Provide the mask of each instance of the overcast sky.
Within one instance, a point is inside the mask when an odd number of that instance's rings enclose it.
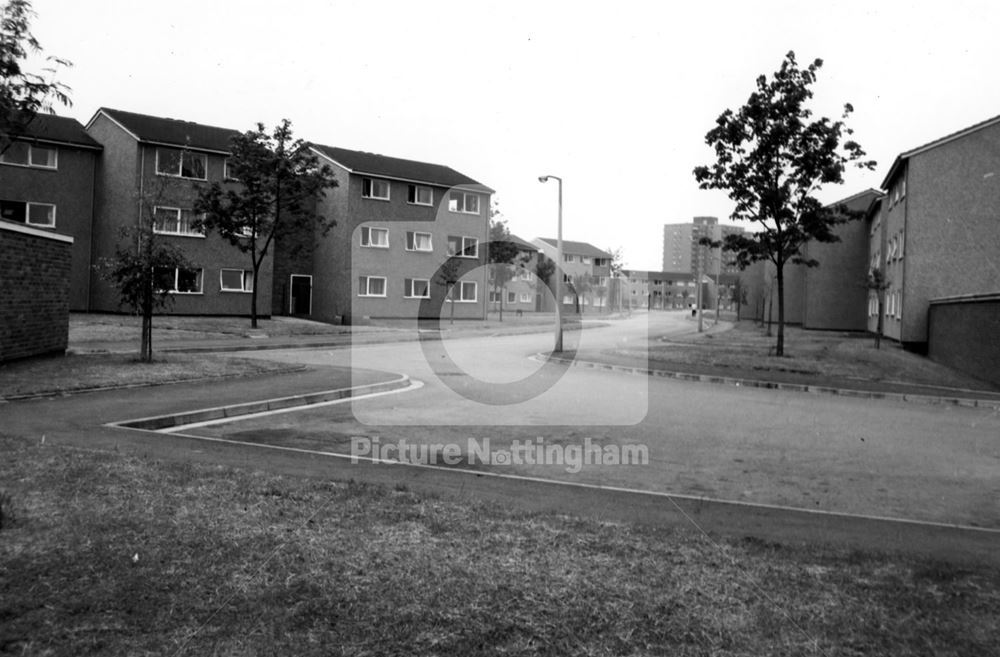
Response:
[[[879,164],[875,172],[852,173],[845,185],[824,190],[822,200],[831,202],[879,184],[898,153],[1000,113],[1000,3],[957,0],[945,3],[873,2],[574,2],[352,2],[229,0],[35,0],[35,33],[46,52],[74,62],[60,78],[72,87],[73,107],[57,110],[84,123],[102,106],[240,129],[291,118],[298,136],[326,144],[449,165],[497,190],[496,198],[513,231],[526,239],[556,235],[556,186],[536,181],[541,173],[565,178],[564,238],[624,249],[626,265],[639,269],[661,269],[662,225],[708,214],[726,219],[732,208],[724,194],[699,190],[690,171],[712,159],[703,137],[724,108],[738,108],[752,92],[755,76],[777,70],[786,51],[794,50],[801,64],[822,57],[814,107],[819,114],[837,117],[844,102],[853,103],[855,137]]]

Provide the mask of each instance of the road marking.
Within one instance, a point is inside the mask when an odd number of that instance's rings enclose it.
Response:
[[[992,528],[864,514],[859,514],[803,508],[783,505],[749,502],[673,493],[561,480],[480,470],[405,462],[300,448],[181,433],[174,431],[144,429],[121,426],[117,423],[110,426],[160,434],[165,433],[189,439],[248,447],[269,449],[307,455],[366,462],[377,465],[389,465],[432,470],[456,474],[492,477],[500,479],[644,496],[699,503],[726,505],[751,509],[800,513],[810,515],[856,520],[874,521],[1000,535],[1000,528]],[[368,395],[373,397],[408,390],[404,389]],[[325,403],[326,405],[348,401],[344,399]],[[243,418],[232,418],[211,424]],[[294,408],[274,412],[302,409]],[[188,429],[196,425],[186,425]]]

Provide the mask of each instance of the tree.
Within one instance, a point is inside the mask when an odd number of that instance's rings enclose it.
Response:
[[[39,74],[25,71],[21,63],[30,55],[41,53],[42,47],[30,31],[30,24],[35,15],[28,0],[10,0],[0,8],[0,154],[6,151],[12,142],[12,136],[23,133],[39,112],[53,112],[52,102],[70,106],[69,87],[55,80],[57,68],[72,66],[67,60],[49,56],[44,60],[48,63]]]
[[[461,263],[456,257],[450,257],[438,268],[438,273],[437,282],[446,287],[446,297],[449,301],[450,311],[450,324],[454,325],[454,307],[455,303],[453,295],[454,287],[460,278],[460,273]]]
[[[168,285],[163,279],[165,272],[174,274],[175,270],[191,269],[191,266],[178,248],[171,244],[160,241],[154,229],[154,208],[163,197],[162,184],[153,198],[140,198],[140,216],[136,228],[123,227],[119,234],[121,238],[113,257],[103,259],[95,266],[101,277],[116,287],[119,293],[119,305],[128,307],[135,313],[141,316],[140,361],[150,363],[153,359],[152,336],[152,318],[155,310],[169,306],[173,299],[170,292],[174,286],[172,281]]]
[[[805,69],[799,68],[793,51],[788,53],[772,80],[761,74],[756,81],[756,90],[736,113],[727,108],[717,119],[716,126],[706,134],[706,143],[715,150],[716,162],[712,165],[695,167],[694,175],[701,188],[726,190],[735,207],[731,219],[759,223],[759,232],[726,235],[725,250],[735,253],[737,263],[742,269],[754,262],[768,260],[775,265],[778,297],[778,329],[776,355],[784,355],[784,267],[788,262],[810,266],[819,264],[802,252],[809,241],[833,242],[839,239],[833,231],[837,225],[862,216],[842,206],[824,208],[814,195],[824,184],[841,184],[848,165],[874,170],[875,161],[864,160],[865,152],[850,136],[853,132],[843,122],[853,111],[851,104],[845,104],[841,120],[833,121],[825,117],[812,120],[813,113],[805,104],[813,95],[811,88],[823,60],[817,59]]]
[[[609,248],[605,250],[611,254],[609,265],[609,286],[608,290],[609,304],[612,308],[617,305],[620,312],[622,309],[622,305],[623,298],[621,280],[623,269],[623,252],[621,247],[613,248]]]
[[[229,174],[237,182],[215,183],[201,190],[193,208],[204,217],[198,222],[207,232],[214,230],[242,252],[250,256],[254,283],[251,294],[251,328],[258,328],[257,292],[260,268],[273,243],[287,237],[317,230],[324,236],[336,223],[334,219],[321,216],[311,210],[316,200],[338,184],[330,167],[321,164],[307,143],[293,137],[290,120],[285,119],[269,134],[260,122],[255,129],[234,137],[231,142],[231,155],[228,162]],[[290,254],[294,256],[306,244],[313,244],[314,240],[291,240]]]
[[[506,284],[513,278],[514,272],[512,266],[519,255],[519,248],[511,239],[510,233],[505,220],[496,220],[490,226],[488,255],[490,271],[495,292],[499,292],[499,320],[503,322],[503,307]],[[499,214],[494,207],[491,211],[491,217]]]
[[[544,289],[548,289],[551,295],[555,296],[554,284],[551,280],[557,269],[555,262],[543,254],[539,252],[535,267],[536,283],[535,281],[536,288],[539,293]],[[561,303],[561,300],[556,299],[555,303]]]
[[[574,295],[576,311],[577,314],[582,314],[581,307],[581,297],[584,297],[591,289],[591,276],[584,274],[580,274],[571,276],[570,287]]]
[[[874,339],[874,343],[876,350],[880,349],[880,344],[884,329],[884,313],[885,293],[891,286],[891,282],[880,267],[873,267],[869,272],[866,280],[865,287],[870,291],[874,291],[877,296],[877,324]]]

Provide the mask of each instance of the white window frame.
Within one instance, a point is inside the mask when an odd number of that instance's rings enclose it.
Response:
[[[181,219],[186,211],[195,217],[193,211],[175,207],[165,206],[154,206],[153,211],[153,230],[155,234],[167,235],[181,237],[192,237],[205,239],[206,235],[204,231],[195,231],[181,232],[181,226],[182,224]],[[177,231],[168,231],[157,228],[156,214],[160,211],[175,211],[177,214]]]
[[[448,243],[449,245],[449,256],[473,259],[479,258],[479,240],[475,237],[471,236],[449,235]],[[451,250],[451,244],[452,238],[458,238],[458,250],[452,254]],[[475,249],[473,254],[466,254],[470,240]]]
[[[458,281],[452,288],[448,296],[448,302],[467,303],[473,303],[477,302],[478,296],[478,285],[476,281]],[[468,298],[465,296],[466,286],[471,286],[472,292],[472,298]],[[459,297],[456,301],[453,297],[456,288],[459,292]]]
[[[480,195],[475,193],[458,191],[452,191],[449,196],[449,211],[455,213],[477,215],[481,215],[481,208]],[[476,210],[472,211],[465,209],[469,206],[468,198],[475,198]],[[458,205],[461,200],[461,206]]]
[[[373,248],[388,249],[390,245],[389,242],[389,228],[379,227],[362,226],[360,233],[360,246],[367,248]],[[373,242],[372,238],[374,234],[384,235],[384,243],[380,242]]]
[[[430,279],[410,278],[404,278],[404,298],[409,299],[430,299]],[[418,282],[425,283],[425,293],[422,295],[418,295],[414,294],[414,284]]]
[[[362,179],[362,198],[372,200],[391,201],[391,185],[388,180],[377,178],[366,177]],[[378,196],[374,194],[376,183],[384,184],[386,193],[385,196]]]
[[[198,153],[191,151],[177,148],[157,147],[155,151],[155,171],[156,175],[192,180],[198,180],[207,181],[208,177],[208,156],[204,153]],[[189,176],[183,175],[185,158],[190,156],[196,156],[202,158],[204,177]],[[176,151],[179,155],[177,172],[171,172],[161,171],[160,162],[160,156],[162,151]]]
[[[25,163],[15,162],[11,162],[6,159],[7,153],[0,155],[0,163],[12,166],[43,169],[48,170],[58,170],[58,159],[59,149],[54,146],[43,146],[15,140],[15,142],[27,145],[27,155]],[[36,164],[34,161],[34,152],[36,148],[40,150],[45,150],[53,153],[53,164]]]
[[[433,234],[431,233],[418,231],[406,231],[406,243],[405,250],[411,252],[433,252]],[[417,236],[426,236],[427,238],[428,248],[417,248]]]
[[[517,292],[508,290],[507,292],[507,296],[506,300],[507,304],[512,304],[517,303]]]
[[[495,304],[499,302],[502,296],[499,290],[494,289],[490,289],[488,293],[488,304]]]
[[[359,284],[358,297],[378,298],[385,298],[387,294],[387,289],[388,285],[387,281],[387,277],[381,276],[359,276]],[[378,294],[372,293],[372,280],[382,280],[382,293]],[[364,289],[362,291],[362,280]]]
[[[198,281],[199,287],[197,291],[180,291],[178,288],[179,272],[183,269],[175,267],[173,270],[174,274],[173,279],[173,288],[166,290],[169,294],[184,295],[202,295],[204,290],[204,268],[190,269],[186,271],[194,271],[198,272]]]
[[[408,194],[407,201],[409,204],[423,206],[433,206],[434,193],[432,187],[413,184],[408,185]],[[429,195],[430,199],[426,202],[420,202],[420,191],[426,191]]]
[[[26,202],[25,215],[25,225],[29,226],[47,228],[54,228],[56,225],[56,205],[50,203]],[[49,224],[36,223],[31,220],[31,211],[34,206],[41,207],[46,207],[51,208]]]
[[[253,293],[254,278],[252,270],[222,268],[220,271],[220,291],[228,293]],[[224,272],[238,272],[241,277],[241,288],[226,287],[224,276]],[[249,287],[246,285],[249,279]]]
[[[226,157],[224,161],[223,172],[223,176],[225,181],[238,181],[238,178],[230,174],[230,160],[233,158]]]
[[[522,303],[531,303],[532,301],[531,294],[529,293],[521,293],[520,295],[519,302]]]

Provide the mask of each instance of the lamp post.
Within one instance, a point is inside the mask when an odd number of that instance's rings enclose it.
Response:
[[[547,182],[550,178],[558,181],[558,217],[557,238],[556,275],[555,295],[556,299],[556,316],[554,353],[561,353],[563,349],[562,302],[562,266],[563,252],[562,229],[562,192],[563,182],[560,177],[552,175],[542,175],[537,179],[542,183]]]

